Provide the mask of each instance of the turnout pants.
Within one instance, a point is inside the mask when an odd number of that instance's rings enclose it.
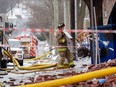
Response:
[[[67,59],[68,63],[74,62],[73,61],[73,56],[69,49],[68,48],[64,51],[59,51],[59,54],[61,58],[60,57],[59,63],[60,65],[64,64],[65,59]]]

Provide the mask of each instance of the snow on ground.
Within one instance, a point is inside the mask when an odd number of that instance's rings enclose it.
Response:
[[[91,59],[89,57],[85,57],[85,58],[78,59],[78,61],[74,61],[74,62],[76,66],[74,67],[75,71],[80,72],[84,72],[88,70],[88,67],[87,66],[83,67],[83,65],[90,65],[91,63]]]
[[[20,84],[21,80],[22,81],[25,83],[33,82],[28,78],[35,78],[39,75],[43,75],[46,74],[51,75],[65,72],[68,70],[58,70],[60,71],[56,71],[52,72],[54,71],[42,72],[36,72],[24,74],[17,74],[9,72],[7,75],[0,75],[0,82],[8,82],[14,79],[15,79],[15,84]],[[82,58],[77,61],[74,61],[74,62],[76,66],[75,65],[74,70],[78,72],[85,71],[87,70],[87,67],[83,67],[84,64],[88,65],[92,63],[91,62],[90,58],[86,57],[87,58]],[[49,58],[44,59],[43,62],[38,62],[41,63],[47,63],[51,64],[57,62],[58,60],[56,59],[60,56],[56,55],[58,56],[54,56],[51,60],[51,62]],[[35,61],[27,61],[25,62],[24,60],[24,66],[28,66],[35,63]],[[6,87],[10,87],[12,86],[8,86],[10,85],[6,83],[5,84]],[[19,72],[26,72],[23,70],[19,70]]]

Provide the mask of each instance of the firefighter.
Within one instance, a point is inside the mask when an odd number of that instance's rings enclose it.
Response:
[[[58,49],[57,49],[60,56],[61,57],[58,63],[58,67],[64,67],[64,63],[66,58],[68,62],[68,64],[70,67],[74,67],[75,66],[73,60],[73,56],[69,49],[68,49],[67,45],[67,41],[65,33],[64,34],[63,30],[65,26],[65,24],[63,23],[61,24],[59,24],[58,27],[58,31],[56,37],[58,45]]]

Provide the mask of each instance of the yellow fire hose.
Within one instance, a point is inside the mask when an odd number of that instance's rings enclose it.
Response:
[[[41,66],[37,66],[33,67],[35,66],[31,66],[23,67],[25,66],[20,66],[17,60],[15,59],[13,59],[15,63],[18,68],[18,69],[23,70],[29,70],[42,69],[48,68],[56,66],[56,64],[52,64]]]
[[[82,74],[73,76],[60,79],[49,81],[38,83],[31,84],[19,86],[14,86],[17,87],[59,87],[60,86],[72,84],[84,81],[90,80],[90,79],[103,77],[109,75],[116,74],[116,67],[112,67],[112,68],[103,69],[95,71]]]
[[[42,58],[48,55],[48,54],[52,54],[52,52],[50,51],[40,56],[35,58],[27,59],[25,60],[37,60]]]
[[[37,70],[34,70],[22,72],[23,71],[11,71],[11,73],[20,74],[25,74],[29,73],[40,72],[41,70],[41,74],[43,71],[43,73],[49,71],[47,72],[51,71],[49,72],[53,71],[52,72],[59,70],[60,69],[41,69]],[[67,68],[65,69],[61,69],[64,70],[74,70],[71,68]]]
[[[51,51],[55,48],[52,49],[46,53],[42,55],[35,58],[27,59],[25,60],[37,60],[42,58],[48,55],[48,54],[52,54],[52,52]]]
[[[0,68],[2,70],[11,71],[9,70],[14,70],[16,68],[12,67],[14,68]]]
[[[3,51],[5,55],[9,56],[8,57],[12,59],[14,66],[16,65],[18,69],[23,70],[29,70],[42,69],[53,67],[57,65],[58,64],[44,64],[40,66],[40,64],[36,65],[38,64],[30,66],[27,67],[21,66],[20,65],[16,59],[12,57],[12,56],[8,51],[4,49]]]

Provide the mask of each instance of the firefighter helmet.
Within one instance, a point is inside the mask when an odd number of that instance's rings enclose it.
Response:
[[[61,28],[65,26],[65,24],[64,23],[60,23],[58,26],[58,28]]]

